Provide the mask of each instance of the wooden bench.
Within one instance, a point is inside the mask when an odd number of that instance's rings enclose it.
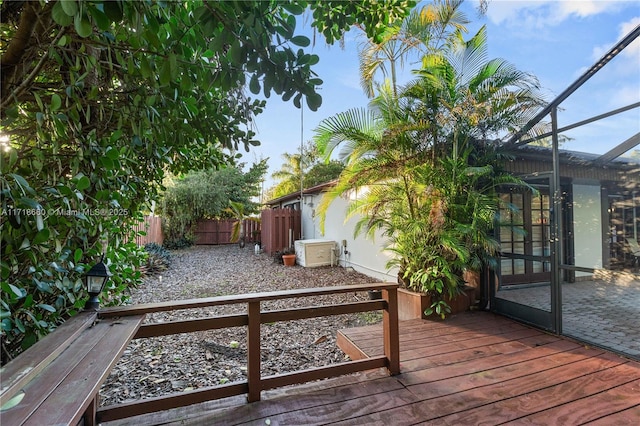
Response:
[[[0,370],[2,385],[0,393],[0,423],[4,425],[94,425],[96,417],[98,390],[143,322],[144,314],[119,318],[98,319],[97,312],[83,312],[68,320],[54,332],[48,335]]]

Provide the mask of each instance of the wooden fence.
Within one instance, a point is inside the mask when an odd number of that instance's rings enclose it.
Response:
[[[246,244],[261,243],[262,248],[269,254],[294,246],[293,242],[301,238],[301,216],[299,210],[287,209],[272,209],[261,211],[261,221],[245,219],[243,223]],[[196,245],[214,245],[231,244],[231,232],[235,220],[206,220],[198,221],[194,234]],[[163,244],[162,219],[158,216],[146,216],[144,221],[135,227],[136,231],[146,232],[146,235],[136,235],[136,243],[141,246],[150,243]]]
[[[196,228],[194,232],[195,240],[195,245],[214,245],[231,244],[231,234],[233,225],[237,220],[232,219],[228,220],[206,220],[198,221]],[[245,219],[242,225],[244,229],[245,240],[247,244],[260,241],[260,223],[249,219]]]
[[[262,248],[270,255],[285,248],[292,247],[295,240],[301,239],[301,217],[300,210],[285,209],[262,210],[261,216],[262,232],[261,231],[262,244]]]
[[[137,232],[143,232],[147,235],[137,235],[135,239],[137,245],[142,246],[148,243],[156,243],[160,245],[163,245],[162,222],[161,216],[145,216],[144,221],[135,226],[134,229]]]

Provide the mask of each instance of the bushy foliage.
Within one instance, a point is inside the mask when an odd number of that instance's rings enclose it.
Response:
[[[173,236],[167,237],[166,235],[162,245],[167,249],[175,250],[187,248],[192,246],[195,242],[194,236],[192,232],[188,232],[182,236]]]
[[[322,162],[314,164],[304,176],[304,187],[308,188],[335,180],[337,179],[344,168],[344,164],[341,162],[336,160],[332,160],[326,163]]]
[[[303,50],[311,44],[309,38],[296,34],[296,19],[308,6],[315,13],[312,24],[333,43],[353,22],[364,22],[371,37],[382,33],[385,23],[405,14],[414,2],[407,0],[384,0],[371,8],[360,3],[344,4],[340,1],[244,2],[81,0],[73,1],[5,1],[0,3],[2,42],[0,46],[0,113],[3,149],[0,154],[2,257],[1,269],[2,303],[1,307],[3,360],[36,341],[83,305],[81,274],[104,254],[114,274],[110,282],[109,304],[126,299],[126,287],[137,284],[144,255],[134,244],[130,229],[149,202],[158,198],[166,171],[178,175],[191,171],[214,168],[236,163],[236,149],[258,145],[252,126],[253,116],[261,112],[266,102],[250,98],[247,93],[276,94],[300,107],[303,96],[310,110],[317,110],[322,100],[316,89],[322,82],[311,69],[320,58]]]
[[[274,262],[283,265],[284,263],[283,256],[286,255],[295,254],[295,250],[292,248],[285,248],[285,249],[277,251],[273,253],[272,258]]]
[[[294,154],[286,153],[281,156],[285,160],[280,169],[273,173],[272,176],[277,183],[267,191],[267,198],[272,199],[280,197],[300,190],[301,180],[303,188],[310,188],[317,185],[329,182],[337,178],[344,168],[344,164],[336,160],[331,160],[327,162],[322,161],[317,146],[311,141],[303,146],[302,157],[299,152]]]
[[[171,263],[171,253],[164,247],[156,243],[148,243],[143,247],[147,254],[146,260],[143,271],[146,275],[154,275],[169,268]]]
[[[126,290],[139,284],[142,252],[134,242],[133,225],[140,221],[140,217],[129,213],[126,209],[98,209],[90,199],[83,198],[83,175],[53,185],[34,189],[18,174],[2,175],[0,178],[2,182],[2,214],[0,221],[2,236],[1,288],[0,315],[2,319],[2,360],[3,364],[55,328],[65,319],[83,308],[86,297],[86,290],[82,279],[85,272],[103,257],[113,274],[102,297],[103,305],[120,304],[128,298]],[[48,194],[47,199],[40,194]]]
[[[189,173],[181,177],[172,180],[164,193],[160,209],[163,220],[164,244],[166,248],[180,248],[193,242],[192,228],[199,219],[222,219],[236,216],[228,209],[231,201],[242,204],[244,215],[252,214],[258,211],[258,204],[251,200],[259,195],[260,185],[267,168],[266,160],[262,160],[251,167],[245,174],[240,167],[228,167],[218,170],[214,169]]]
[[[347,217],[359,217],[355,230],[356,234],[363,232],[372,238],[378,230],[386,237],[387,247],[395,256],[387,266],[398,267],[400,279],[409,289],[431,294],[433,303],[426,314],[436,313],[443,317],[449,310],[444,298],[455,296],[461,286],[463,270],[477,270],[495,264],[499,245],[492,231],[497,222],[499,207],[498,187],[503,184],[518,185],[521,181],[503,171],[499,146],[493,142],[507,131],[523,126],[544,103],[536,78],[520,71],[504,60],[487,60],[486,29],[482,27],[470,40],[464,40],[456,22],[427,22],[422,35],[429,43],[431,31],[446,35],[446,41],[438,51],[427,49],[421,61],[422,68],[413,72],[418,78],[400,88],[391,82],[378,85],[378,94],[371,102],[369,109],[353,109],[323,120],[318,127],[315,140],[320,150],[328,157],[340,146],[339,157],[347,164],[335,186],[325,194],[318,208],[323,228],[328,207],[334,199],[358,188],[358,197],[348,206]],[[451,13],[429,14],[434,19],[459,16],[456,11],[461,2],[433,2]],[[413,42],[414,38],[398,39],[390,37],[390,43]],[[451,31],[439,31],[451,25]]]

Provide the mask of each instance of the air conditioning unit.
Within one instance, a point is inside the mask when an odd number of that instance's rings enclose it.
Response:
[[[309,239],[295,241],[295,250],[297,263],[304,267],[310,267],[329,266],[335,261],[333,252],[336,242],[328,240],[316,239]]]

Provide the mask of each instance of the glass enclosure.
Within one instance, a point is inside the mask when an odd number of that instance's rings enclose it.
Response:
[[[558,333],[635,358],[640,357],[640,227],[640,82],[616,99],[598,99],[600,85],[610,83],[625,62],[617,54],[640,34],[640,28],[631,33],[538,115],[538,123],[549,130],[536,138],[518,135],[505,144],[514,159],[507,164],[508,169],[528,183],[529,187],[516,186],[501,188],[500,226],[497,232],[501,247],[501,258],[490,285],[492,310]],[[636,72],[640,72],[640,65],[636,64]]]

